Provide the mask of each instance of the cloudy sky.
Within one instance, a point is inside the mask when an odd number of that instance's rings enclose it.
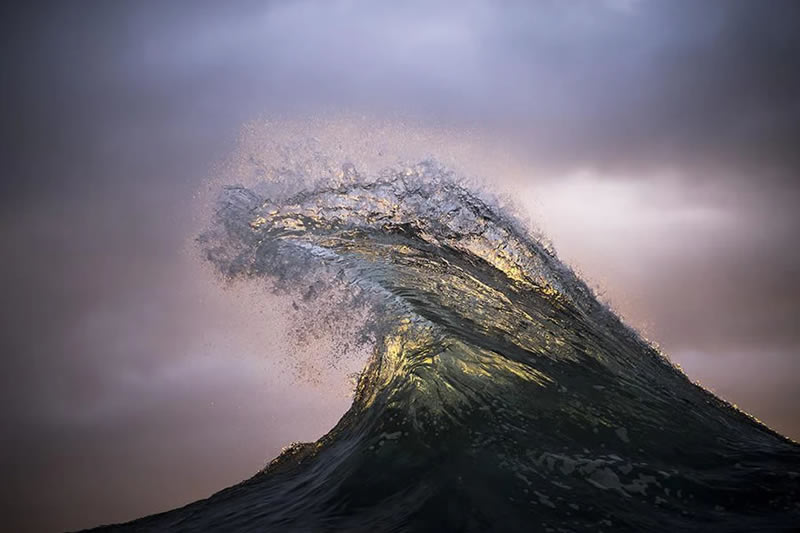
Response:
[[[391,149],[395,140],[415,138],[409,147],[482,176],[499,191],[511,193],[567,260],[628,320],[702,383],[783,433],[800,440],[800,212],[800,6],[797,2],[642,0],[507,2],[353,2],[68,2],[2,7],[0,189],[1,289],[0,372],[0,514],[10,531],[64,530],[123,520],[185,504],[249,476],[292,440],[313,440],[332,426],[348,405],[345,369],[311,368],[318,380],[297,379],[297,361],[289,361],[282,302],[263,296],[261,287],[221,288],[187,244],[202,226],[208,190],[227,180],[220,164],[240,147],[243,124],[272,119],[259,136],[285,121],[309,130],[342,120]]]

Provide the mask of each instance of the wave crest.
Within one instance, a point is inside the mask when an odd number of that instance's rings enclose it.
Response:
[[[353,405],[333,430],[316,443],[291,446],[260,475],[193,508],[186,525],[233,528],[236,524],[281,529],[528,531],[531,523],[571,531],[613,526],[617,530],[673,531],[704,524],[719,530],[783,526],[798,518],[796,474],[800,459],[798,447],[694,384],[596,299],[592,291],[506,208],[476,192],[454,174],[431,160],[366,176],[348,163],[320,179],[294,172],[270,172],[270,183],[226,188],[210,229],[198,239],[206,257],[227,278],[267,277],[277,290],[301,295],[311,325],[318,302],[340,295],[323,320],[346,324],[355,314],[364,317],[357,338],[374,345],[374,354],[360,376]],[[213,506],[227,506],[226,522],[219,522]]]

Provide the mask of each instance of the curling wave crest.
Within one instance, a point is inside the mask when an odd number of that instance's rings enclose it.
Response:
[[[206,258],[227,278],[269,278],[279,290],[294,291],[313,302],[337,287],[348,295],[347,305],[368,310],[362,333],[375,348],[360,377],[352,407],[329,433],[315,443],[292,445],[252,479],[184,508],[115,527],[122,530],[219,531],[712,531],[788,530],[800,522],[800,448],[690,381],[595,298],[591,290],[507,209],[475,192],[447,170],[429,161],[365,177],[346,164],[330,179],[318,180],[289,193],[277,193],[270,185],[226,188],[211,228],[198,239]]]

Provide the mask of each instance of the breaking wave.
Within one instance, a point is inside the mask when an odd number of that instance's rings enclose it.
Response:
[[[217,531],[719,531],[786,530],[800,522],[800,448],[692,382],[594,296],[593,292],[506,208],[480,194],[433,161],[364,175],[347,163],[326,179],[296,183],[298,176],[285,172],[259,186],[225,188],[212,227],[198,239],[206,258],[227,278],[267,278],[279,290],[301,295],[309,328],[313,326],[315,304],[335,293],[344,299],[324,320],[345,323],[354,315],[364,316],[357,339],[374,347],[372,356],[360,376],[351,408],[331,431],[315,443],[294,444],[251,479],[187,507],[120,526],[122,530]]]

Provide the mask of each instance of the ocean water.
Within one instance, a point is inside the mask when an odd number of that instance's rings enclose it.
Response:
[[[332,430],[316,442],[291,445],[253,478],[183,508],[106,528],[110,531],[351,531],[355,532],[452,531],[792,531],[800,527],[800,447],[692,382],[596,298],[592,291],[506,208],[471,189],[450,172],[431,161],[364,176],[347,164],[332,177],[293,185],[291,173],[280,176],[283,182],[225,189],[212,225],[198,240],[204,255],[227,279],[267,278],[279,289],[300,295],[307,308],[335,293],[342,301],[335,319],[346,321],[352,310],[360,310],[359,342],[372,346],[372,356],[360,375],[352,406]],[[309,323],[332,318],[305,313]]]

